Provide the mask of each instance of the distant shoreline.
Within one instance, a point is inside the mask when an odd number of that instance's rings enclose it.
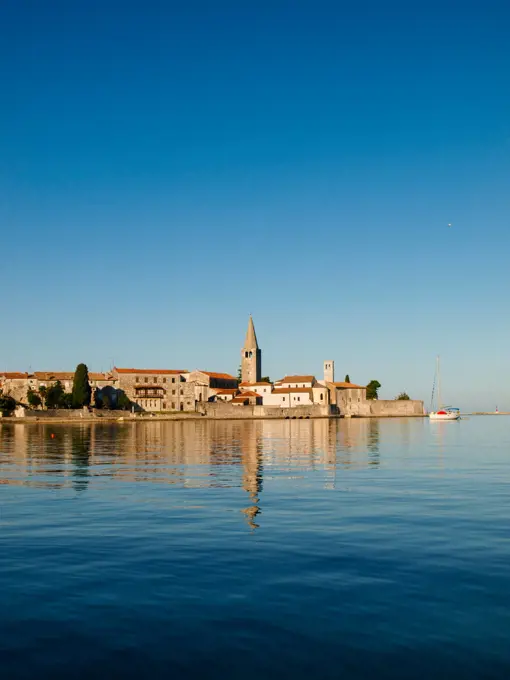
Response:
[[[39,425],[50,424],[129,424],[164,422],[209,421],[221,422],[225,421],[260,420],[273,421],[298,420],[361,420],[411,418],[428,418],[423,414],[376,416],[350,416],[346,417],[342,415],[312,416],[279,416],[275,417],[259,416],[222,417],[204,416],[194,414],[186,416],[181,415],[171,416],[153,416],[121,417],[115,416],[109,417],[67,418],[46,416],[41,418],[37,417],[26,418],[6,417],[0,418],[0,423],[19,424],[35,424]]]
[[[46,416],[42,417],[19,418],[11,416],[0,418],[0,423],[19,424],[59,424],[120,424],[133,423],[131,424],[162,422],[211,421],[219,422],[224,421],[257,420],[281,421],[288,420],[360,420],[414,418],[428,418],[428,414],[395,415],[379,416],[346,416],[341,415],[313,416],[284,416],[272,417],[254,416],[226,417],[204,416],[197,414],[182,415],[177,413],[176,415],[140,416],[133,417],[129,416],[123,417],[118,415],[80,418],[74,417],[67,418]],[[485,416],[510,416],[510,412],[463,412],[460,417]]]

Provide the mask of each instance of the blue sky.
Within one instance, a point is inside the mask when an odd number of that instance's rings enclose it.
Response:
[[[253,314],[267,372],[273,379],[292,372],[321,373],[323,359],[335,359],[338,373],[363,384],[376,377],[382,384],[381,396],[392,397],[401,390],[429,401],[436,353],[442,356],[445,397],[463,407],[510,409],[510,392],[505,381],[510,323],[505,303],[509,288],[510,54],[507,37],[510,9],[507,2],[348,3],[344,2],[144,2],[3,0],[0,10],[3,37],[0,47],[0,196],[2,309],[1,370],[71,369],[82,359],[95,371],[117,365],[236,371],[249,313]]]

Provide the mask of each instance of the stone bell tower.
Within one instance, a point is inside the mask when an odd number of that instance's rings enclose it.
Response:
[[[258,346],[253,321],[251,315],[250,316],[245,341],[241,353],[241,374],[242,382],[260,382],[261,378],[261,351]]]
[[[324,382],[329,382],[333,383],[334,381],[334,361],[332,360],[328,360],[324,362]]]

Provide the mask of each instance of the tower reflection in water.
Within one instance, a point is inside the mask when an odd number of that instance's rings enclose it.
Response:
[[[65,425],[4,423],[0,425],[0,480],[5,484],[37,485],[55,489],[67,487],[83,494],[95,484],[104,484],[106,478],[121,482],[151,483],[177,485],[183,489],[238,488],[243,490],[244,498],[239,507],[251,531],[259,528],[264,504],[264,474],[270,469],[283,479],[299,474],[316,473],[326,489],[334,489],[341,469],[357,469],[380,465],[380,422],[375,419],[352,419],[338,420],[318,419],[314,420],[163,421]]]

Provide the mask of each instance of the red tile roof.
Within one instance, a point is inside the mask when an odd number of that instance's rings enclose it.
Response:
[[[311,375],[299,375],[295,376],[286,376],[281,382],[282,384],[286,383],[309,382],[313,383],[315,381],[315,377]]]
[[[249,401],[248,397],[244,396],[237,396],[232,399],[232,403],[244,403],[249,402]]]
[[[53,380],[58,381],[66,380],[70,380],[74,379],[74,372],[57,372],[43,371],[34,372],[34,377],[39,380],[43,380],[48,381]]]
[[[235,380],[237,379],[233,376],[229,374],[204,371],[200,370],[199,372],[204,374],[212,378],[227,380]]]
[[[217,396],[218,395],[237,394],[238,390],[235,388],[231,388],[233,389],[220,389],[216,391]]]
[[[93,372],[89,372],[89,379],[92,380],[108,380],[113,381],[114,377],[109,374]]]
[[[366,389],[366,387],[351,383],[343,382],[336,382],[332,383],[335,387],[343,389]]]
[[[244,390],[239,396],[246,397],[260,397],[262,396],[258,393],[253,391]]]
[[[186,370],[178,370],[156,369],[147,369],[125,368],[119,368],[115,367],[113,370],[120,374],[129,374],[164,375],[172,375],[185,374],[189,372]]]
[[[311,394],[312,392],[312,388],[277,388],[273,390],[272,394],[281,394],[306,393]]]
[[[27,379],[28,377],[28,373],[14,372],[2,372],[4,373],[0,373],[0,378],[5,377],[3,378],[10,379]]]

